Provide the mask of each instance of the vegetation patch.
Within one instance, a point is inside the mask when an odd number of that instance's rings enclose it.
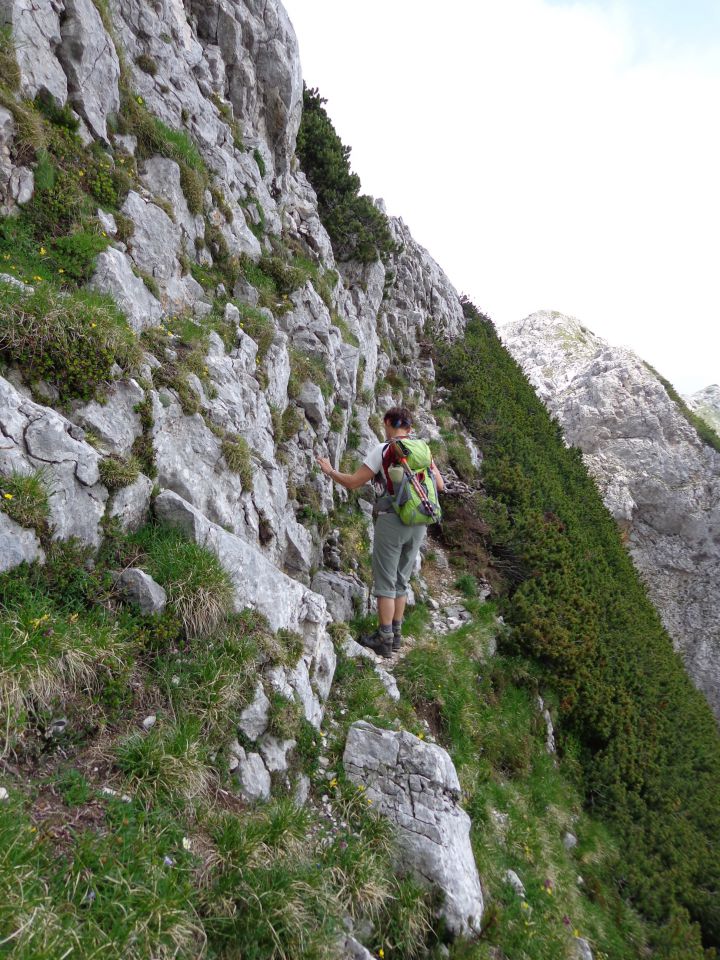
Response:
[[[93,399],[104,384],[112,380],[112,367],[117,363],[126,371],[132,370],[141,361],[141,352],[130,327],[111,299],[86,292],[60,293],[46,285],[39,284],[34,292],[28,293],[8,284],[0,284],[0,311],[5,319],[0,334],[0,356],[20,366],[30,381],[44,380],[58,388],[62,402],[75,398],[86,401]]]
[[[16,57],[14,43],[12,36],[12,30],[10,26],[4,26],[0,28],[0,74],[1,82],[11,91],[16,91],[20,85],[20,72]]]
[[[707,944],[720,941],[720,914],[711,891],[720,887],[720,812],[715,785],[720,777],[720,745],[716,724],[702,695],[693,687],[623,547],[619,531],[587,473],[579,450],[563,446],[561,432],[500,342],[490,321],[465,301],[466,340],[437,357],[442,384],[449,389],[452,406],[484,448],[483,479],[490,498],[477,520],[488,524],[496,568],[504,575],[506,595],[502,610],[511,631],[504,650],[529,658],[539,668],[543,687],[557,699],[559,744],[565,757],[573,759],[589,805],[616,831],[625,857],[617,883],[647,918],[660,926],[675,921],[682,906],[701,927]]]
[[[170,602],[180,618],[188,637],[207,636],[224,620],[232,608],[233,600],[232,582],[214,554],[185,539],[178,531],[162,526],[150,526],[131,538],[130,542],[140,549],[148,571],[166,590]]]
[[[222,452],[229,469],[239,476],[244,490],[253,491],[253,475],[251,450],[246,440],[238,434],[226,434],[222,441]]]
[[[99,468],[101,481],[111,492],[132,484],[137,480],[140,474],[140,463],[133,455],[127,460],[119,456],[110,454],[100,461]]]
[[[121,109],[119,121],[119,132],[137,137],[137,157],[144,160],[158,154],[174,161],[179,165],[181,186],[190,211],[193,215],[202,214],[204,205],[204,193],[210,182],[207,168],[196,146],[185,131],[169,127],[149,112],[142,97],[130,91],[125,82],[121,86]]]
[[[25,474],[14,472],[7,476],[0,477],[0,508],[13,520],[22,526],[33,529],[43,542],[49,538],[49,521],[50,511],[48,498],[47,479],[44,469],[33,473]]]
[[[714,429],[701,417],[689,408],[672,384],[658,373],[653,367],[645,362],[647,368],[661,383],[686,420],[693,426],[701,440],[720,453],[720,437]]]
[[[295,400],[299,395],[305,382],[310,381],[319,387],[324,398],[329,398],[333,391],[332,383],[328,379],[323,360],[318,355],[306,353],[296,348],[290,347],[290,376],[288,384],[288,396]]]
[[[350,148],[342,144],[323,106],[326,101],[319,94],[318,90],[305,87],[302,120],[297,139],[297,152],[301,165],[317,194],[320,217],[331,239],[335,255],[339,261],[355,260],[367,264],[382,258],[386,262],[397,249],[390,232],[387,218],[373,203],[370,197],[360,194],[360,178],[351,172],[349,162]]]

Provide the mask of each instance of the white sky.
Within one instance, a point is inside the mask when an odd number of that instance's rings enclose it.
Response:
[[[714,0],[444,0],[283,0],[298,35],[305,81],[327,98],[326,108],[343,142],[352,147],[351,164],[362,180],[362,191],[385,199],[389,214],[401,216],[458,288],[501,325],[543,308],[570,314],[609,342],[630,346],[685,393],[720,381],[720,3]]]

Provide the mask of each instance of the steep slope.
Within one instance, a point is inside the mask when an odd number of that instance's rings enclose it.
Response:
[[[716,433],[720,431],[720,385],[713,384],[685,398],[690,408],[708,424]]]
[[[703,698],[672,708],[689,740],[682,761],[692,774],[677,792],[676,732],[649,717],[622,763],[623,777],[646,751],[660,772],[652,783],[664,816],[641,818],[638,867],[622,861],[627,837],[600,826],[581,810],[582,798],[620,794],[610,759],[583,785],[568,736],[568,766],[559,766],[535,663],[517,657],[489,659],[500,624],[465,567],[504,545],[479,542],[489,530],[478,475],[481,451],[446,404],[435,405],[435,364],[464,351],[466,312],[444,273],[405,227],[357,192],[344,147],[316,112],[317,148],[341,160],[342,203],[315,169],[312,186],[295,155],[304,94],[295,36],[282,5],[272,0],[53,0],[52,4],[0,0],[0,604],[0,773],[0,941],[20,958],[57,956],[321,958],[377,956],[553,960],[596,954],[630,960],[650,947],[675,960],[701,957],[697,922],[717,941],[712,864],[715,809],[703,791],[716,763]],[[379,435],[383,409],[399,401],[412,407],[462,505],[449,509],[461,578],[430,543],[408,627],[416,638],[392,676],[350,642],[344,621],[356,614],[355,632],[367,627],[370,526],[368,500],[333,489],[315,467],[318,455],[350,469]],[[656,858],[676,858],[678,848],[690,851],[659,894]],[[601,684],[642,715],[642,704],[608,671]],[[600,738],[590,701],[586,727],[583,750]],[[650,923],[624,897],[627,872]],[[552,710],[568,720],[568,706],[547,683]],[[684,818],[677,836],[667,836],[667,813]],[[523,393],[522,378],[507,381],[507,400]],[[617,602],[622,612],[645,600],[640,592]],[[472,420],[477,442],[488,443],[482,417]]]
[[[627,537],[627,544],[649,592],[696,685],[705,693],[716,715],[720,717],[720,597],[717,586],[720,581],[720,453],[702,442],[653,371],[630,351],[613,347],[584,328],[577,320],[554,313],[539,313],[500,329],[505,344],[519,363],[549,410],[560,421],[567,443],[579,447],[606,503]]]

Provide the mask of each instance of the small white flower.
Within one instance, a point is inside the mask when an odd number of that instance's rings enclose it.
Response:
[[[188,852],[191,848],[192,844],[190,839],[186,837],[183,837],[182,842],[183,849],[187,850]]]

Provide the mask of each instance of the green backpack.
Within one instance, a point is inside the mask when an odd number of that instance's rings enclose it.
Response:
[[[433,524],[439,522],[442,516],[434,474],[430,468],[433,456],[426,441],[414,438],[404,438],[391,441],[395,454],[395,463],[403,467],[403,476],[399,483],[393,483],[394,493],[390,498],[393,508],[402,522],[407,525]]]

